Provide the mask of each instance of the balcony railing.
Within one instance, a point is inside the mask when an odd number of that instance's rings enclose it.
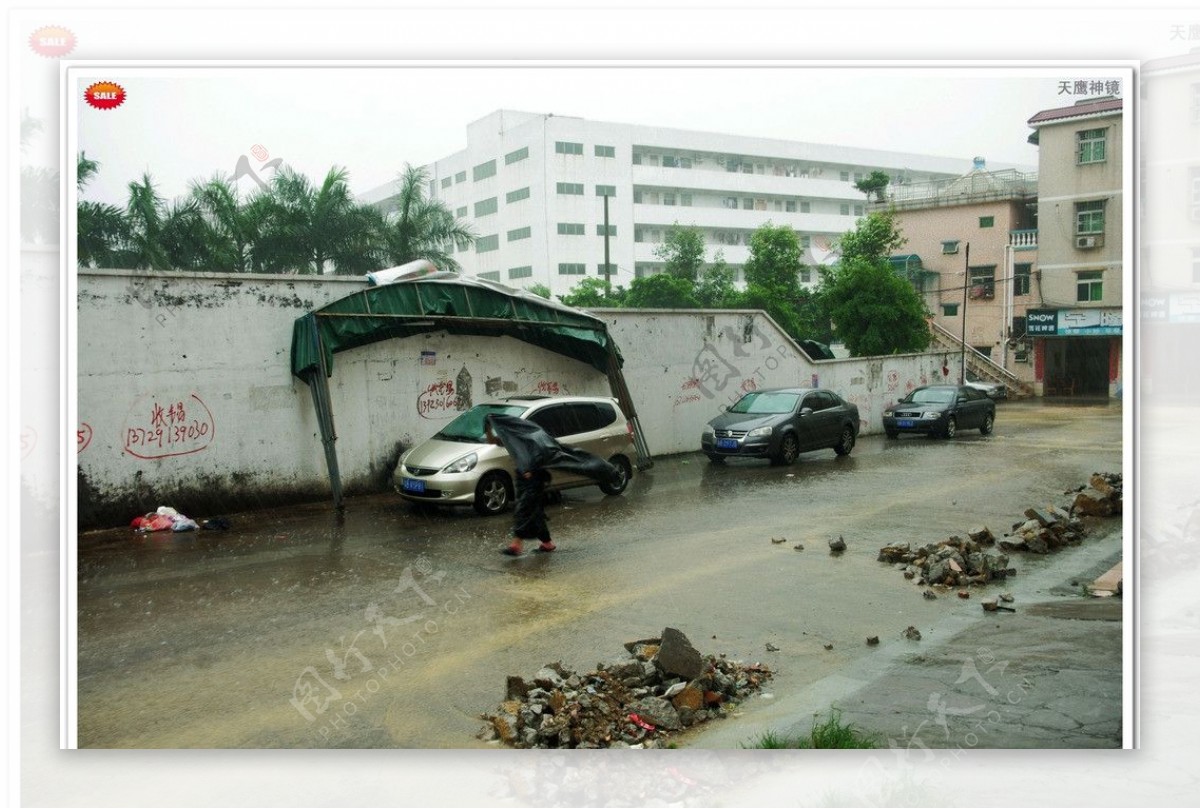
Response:
[[[1036,229],[1026,229],[1022,230],[1011,230],[1009,236],[1009,244],[1016,250],[1035,250],[1038,246],[1037,236],[1038,232]]]

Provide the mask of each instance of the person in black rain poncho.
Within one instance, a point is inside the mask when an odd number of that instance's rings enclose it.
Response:
[[[513,539],[501,552],[515,557],[523,553],[523,541],[536,539],[540,543],[537,552],[552,552],[556,547],[551,538],[544,509],[545,490],[550,480],[550,468],[586,476],[600,483],[609,483],[619,479],[620,470],[606,461],[588,452],[562,445],[539,426],[530,421],[505,414],[489,414],[485,420],[485,434],[489,443],[503,446],[514,460],[516,487]]]

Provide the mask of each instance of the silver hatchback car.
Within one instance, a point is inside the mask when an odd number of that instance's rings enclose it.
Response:
[[[477,405],[454,419],[434,436],[402,454],[393,479],[397,492],[409,502],[449,506],[472,505],[479,514],[490,515],[505,511],[513,501],[514,462],[503,447],[488,444],[484,437],[484,419],[488,414],[501,413],[531,420],[565,445],[582,449],[609,461],[621,471],[618,480],[598,486],[606,495],[622,494],[632,476],[634,451],[633,429],[614,398],[569,396],[555,397],[528,395]],[[559,490],[597,484],[589,478],[553,470],[549,490]]]

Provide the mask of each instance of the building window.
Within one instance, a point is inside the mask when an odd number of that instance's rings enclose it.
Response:
[[[669,155],[663,155],[661,165],[664,167],[670,167],[679,168],[679,160],[677,157]]]
[[[864,216],[864,206],[860,204],[856,204],[854,207],[854,216]]]
[[[473,167],[473,180],[477,182],[496,175],[496,161],[492,160]]]
[[[681,193],[679,202],[680,206],[687,207],[691,207],[693,204],[693,199],[691,194]]]
[[[484,237],[480,237],[475,240],[475,253],[483,253],[493,251],[499,249],[499,238],[498,233]]]
[[[1105,229],[1105,219],[1104,212],[1105,204],[1104,200],[1075,203],[1076,223],[1076,235],[1096,235],[1103,234]]]
[[[585,231],[585,227],[583,223],[558,223],[557,228],[557,233],[560,235],[584,235]]]
[[[979,228],[990,228],[994,227],[994,216],[980,216],[978,222],[979,220]]]
[[[615,185],[597,185],[595,189],[597,197],[616,197],[616,189]]]
[[[736,197],[729,197],[725,198],[722,198],[722,207],[728,209],[737,209],[738,205],[738,201]]]
[[[558,275],[582,275],[586,274],[586,265],[582,263],[558,263]]]
[[[796,204],[795,200],[786,200],[785,203],[785,212],[796,212]]]
[[[610,158],[615,158],[615,147],[611,146],[595,145],[594,150],[595,157]]]
[[[500,271],[490,271],[488,272],[480,272],[477,277],[480,279],[498,282],[500,281]]]
[[[615,237],[617,234],[617,225],[608,225],[606,230],[606,226],[599,224],[596,227],[596,234],[599,236],[606,236]]]
[[[641,165],[643,162],[643,157],[641,153],[637,152],[632,152],[632,163],[635,165]]]
[[[567,183],[559,182],[556,187],[558,194],[573,195],[582,195],[584,192],[584,186],[580,183]]]
[[[943,316],[948,317],[957,316],[959,305],[958,303],[943,303],[941,306]]]
[[[466,179],[466,172],[465,170],[455,174],[454,179],[455,184],[463,183]]]
[[[1098,302],[1102,300],[1103,294],[1102,283],[1103,271],[1083,271],[1077,273],[1077,302]]]
[[[1077,132],[1077,164],[1083,164],[1104,162],[1106,158],[1106,130],[1102,128],[1081,131]]]
[[[676,206],[676,198],[675,194],[671,193],[664,193],[662,199],[662,204],[668,206]]]
[[[531,227],[527,226],[525,227],[508,231],[506,240],[510,242],[519,240],[526,239],[531,237]]]
[[[993,299],[995,290],[995,265],[969,267],[970,281],[970,287],[969,291],[971,299]]]
[[[467,216],[468,212],[468,206],[462,206],[456,209],[456,217],[461,218]]]
[[[617,265],[612,263],[606,264],[597,264],[597,274],[601,276],[614,275],[617,273]]]
[[[840,204],[840,215],[850,215],[850,205],[846,203]]]
[[[802,249],[809,249],[811,246],[811,236],[807,235],[799,235],[799,244]]]
[[[811,269],[807,268],[801,268],[799,275],[801,283],[811,283],[812,279],[811,274]]]
[[[506,203],[512,203],[529,198],[530,196],[530,187],[526,187],[506,193]]]
[[[840,171],[840,180],[846,182],[850,181],[851,175],[849,171]]]
[[[942,246],[942,253],[947,255],[958,254],[960,240],[947,240],[941,242]]]
[[[527,278],[532,276],[532,266],[522,266],[508,269],[508,277],[510,280],[515,279]]]
[[[496,213],[498,208],[498,202],[496,197],[492,197],[475,203],[474,208],[474,216],[478,218]]]
[[[579,155],[583,155],[583,144],[581,143],[556,141],[555,150],[557,154]]]
[[[800,206],[800,213],[811,213],[811,203],[807,201],[801,201]]]
[[[743,209],[748,210],[754,210],[754,200],[751,198],[745,198],[742,200],[743,206],[742,204]]]
[[[527,159],[529,155],[529,151],[528,147],[523,147],[505,155],[505,164],[507,165]]]
[[[635,243],[641,243],[645,241],[644,235],[644,230],[641,228],[635,228],[634,237]]]
[[[1016,296],[1029,295],[1031,286],[1031,272],[1032,264],[1028,263],[1014,264],[1014,281],[1013,294]]]
[[[445,189],[449,187],[452,183],[452,178],[448,176],[441,179],[441,188]]]

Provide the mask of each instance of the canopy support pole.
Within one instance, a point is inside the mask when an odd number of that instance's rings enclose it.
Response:
[[[611,390],[632,426],[635,451],[637,455],[637,470],[644,470],[653,466],[653,461],[628,388],[622,372],[611,338],[608,342],[608,351],[607,374]]]
[[[312,396],[320,430],[332,491],[335,509],[343,509],[343,494],[335,444],[337,438],[334,423],[328,381],[327,365],[319,329],[314,329],[317,343],[316,353],[319,358],[319,367],[305,375]]]

